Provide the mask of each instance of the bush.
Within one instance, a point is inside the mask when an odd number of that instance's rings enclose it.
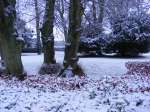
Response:
[[[105,39],[106,34],[102,33],[103,32],[103,28],[102,28],[101,24],[97,23],[92,23],[94,24],[90,24],[83,26],[83,27],[81,35],[79,48],[79,52],[82,53],[97,55],[97,54],[100,55],[101,55],[103,47],[105,42],[104,37]]]
[[[80,39],[79,52],[82,53],[83,52],[87,54],[92,53],[96,55],[96,54],[101,55],[102,54],[102,50],[105,42],[104,38],[105,36],[105,34],[101,34],[103,33],[99,34],[86,36],[82,36]]]
[[[110,36],[111,37],[108,43],[106,50],[107,52],[116,53],[122,56],[136,56],[140,53],[146,53],[150,51],[150,15],[146,14],[143,14],[139,15],[131,15],[128,17],[117,18],[114,22],[113,26],[113,30]]]
[[[29,28],[26,27],[26,22],[18,17],[16,21],[16,24],[18,36],[23,38],[24,42],[24,48],[32,48],[33,45],[34,47],[34,42],[35,44],[33,37],[33,31]]]
[[[117,40],[111,41],[107,47],[107,52],[108,50],[110,54],[111,51],[111,53],[115,53],[121,56],[136,56],[140,53],[147,53],[149,50],[149,44],[150,44],[149,40],[137,41],[136,39],[135,41],[122,39],[121,40]]]

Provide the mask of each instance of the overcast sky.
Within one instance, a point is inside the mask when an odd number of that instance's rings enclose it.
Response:
[[[17,4],[16,6],[18,10],[19,11],[17,11],[19,15],[21,18],[22,19],[26,21],[27,23],[26,22],[26,27],[30,28],[31,29],[35,32],[35,13],[34,0],[17,0]],[[55,27],[54,30],[55,40],[58,40],[56,41],[61,40],[59,41],[64,40],[64,37],[62,31],[61,33],[59,29]],[[45,0],[38,0],[41,14],[41,21],[42,23],[42,18],[44,14],[44,5],[43,1]],[[149,4],[150,6],[150,0],[145,0],[146,4]],[[150,9],[149,12],[150,14]]]
[[[26,27],[30,28],[31,29],[35,32],[36,32],[35,27],[36,29],[35,14],[34,0],[17,0],[17,4],[16,6],[18,10],[17,11],[17,12],[21,19],[25,20],[26,22]],[[64,40],[64,37],[62,33],[59,29],[55,27],[54,30],[55,39],[56,41],[60,41]],[[45,0],[38,0],[41,14],[41,21],[42,23],[42,18],[44,14],[43,7],[44,7],[44,3],[42,2]]]

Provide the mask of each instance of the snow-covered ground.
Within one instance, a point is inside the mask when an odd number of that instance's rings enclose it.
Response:
[[[17,79],[10,80],[4,79],[6,80],[0,78],[0,112],[149,112],[150,108],[150,91],[141,88],[146,88],[150,87],[150,76],[147,81],[144,77],[144,82],[140,81],[141,77],[130,76],[128,77],[117,77],[113,79],[110,77],[105,77],[100,80],[93,80],[86,78],[80,79],[76,78],[72,79],[66,79],[54,78],[47,76],[31,76],[26,80],[22,82],[15,80]]]
[[[81,58],[79,63],[81,64],[86,73],[88,77],[78,78],[77,77],[70,79],[51,77],[47,75],[43,76],[37,74],[39,69],[42,64],[42,60],[43,56],[38,56],[35,54],[23,54],[22,58],[26,71],[30,74],[25,81],[19,81],[15,78],[11,80],[0,77],[0,112],[150,112],[150,76],[130,75],[124,74],[126,73],[125,62],[132,61],[150,61],[150,54],[143,55],[143,58],[130,59],[108,58]],[[62,63],[63,59],[63,52],[56,52],[56,56],[57,62]]]
[[[141,57],[137,58],[124,58],[126,59],[120,58],[112,58],[108,57],[104,58],[80,58],[79,63],[85,71],[85,72],[87,75],[89,77],[93,79],[94,78],[98,79],[104,76],[110,76],[108,75],[114,76],[126,73],[125,62],[132,61],[149,61],[150,59],[150,53],[146,54],[143,54]],[[26,70],[28,74],[33,75],[39,74],[38,73],[38,71],[42,64],[43,60],[43,55],[31,54],[23,54],[22,58],[24,66],[25,66],[25,70]],[[62,63],[63,61],[64,53],[60,51],[56,52],[56,59],[58,63]]]

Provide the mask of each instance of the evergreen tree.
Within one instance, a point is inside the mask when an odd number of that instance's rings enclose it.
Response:
[[[113,31],[111,35],[111,38],[107,47],[107,49],[122,56],[136,56],[140,53],[145,53],[150,51],[150,18],[149,14],[143,13],[139,14],[133,13],[135,14],[130,14],[128,17],[124,16],[123,16],[120,18],[116,18],[114,22],[113,29]]]

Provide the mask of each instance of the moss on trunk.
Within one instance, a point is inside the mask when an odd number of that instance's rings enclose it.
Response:
[[[44,53],[44,64],[54,64],[56,63],[55,58],[54,42],[53,30],[54,18],[54,12],[55,0],[46,0],[46,4],[45,13],[44,19],[43,26],[41,30],[42,36],[43,49]]]
[[[24,73],[23,66],[21,59],[21,46],[19,41],[17,41],[16,36],[17,38],[17,33],[15,28],[16,14],[15,6],[16,2],[15,0],[1,0],[0,3],[0,21],[0,40],[1,46],[3,53],[7,73],[13,75],[17,76],[18,78],[22,78],[24,77]]]
[[[67,70],[70,74],[69,75],[71,76],[84,74],[82,69],[79,70],[78,68],[80,68],[78,64],[78,58],[77,54],[79,47],[79,43],[81,28],[81,15],[82,17],[81,13],[82,9],[81,4],[81,0],[70,0],[69,15],[69,25],[68,38],[66,40],[65,54],[64,61],[64,68],[60,73],[59,75],[67,77],[68,73],[66,72]]]

